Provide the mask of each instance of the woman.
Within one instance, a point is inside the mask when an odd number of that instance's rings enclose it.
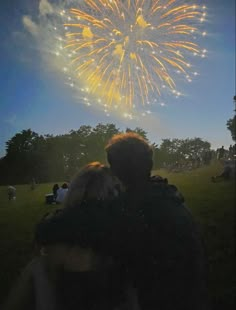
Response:
[[[129,282],[124,269],[111,254],[113,245],[117,242],[116,225],[120,226],[121,214],[116,210],[121,210],[123,206],[114,207],[117,203],[121,204],[121,200],[117,199],[120,194],[120,184],[112,175],[109,169],[100,163],[96,162],[88,165],[75,177],[71,185],[64,203],[64,208],[51,215],[44,218],[37,227],[35,237],[37,243],[41,248],[41,257],[36,259],[28,265],[14,293],[10,297],[5,309],[34,309],[41,310],[78,309],[127,310],[138,309],[136,294]]]

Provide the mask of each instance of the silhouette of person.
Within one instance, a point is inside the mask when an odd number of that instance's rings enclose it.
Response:
[[[174,185],[169,185],[167,180],[157,176],[151,177],[152,162],[152,148],[142,137],[133,133],[115,135],[109,142],[106,148],[108,162],[112,171],[124,185],[126,191],[125,196],[125,207],[121,221],[117,228],[120,242],[114,246],[115,255],[125,265],[136,288],[141,309],[148,310],[160,309],[165,310],[201,310],[207,308],[206,265],[206,258],[201,236],[197,226],[190,212],[185,206],[183,197]]]

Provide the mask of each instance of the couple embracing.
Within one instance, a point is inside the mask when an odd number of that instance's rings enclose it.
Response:
[[[71,184],[63,208],[43,218],[36,228],[35,240],[40,249],[40,255],[27,266],[17,284],[10,294],[5,306],[5,310],[27,309],[38,310],[201,310],[207,310],[206,265],[206,259],[200,234],[191,214],[184,204],[184,199],[175,186],[169,185],[167,180],[157,176],[151,177],[152,162],[152,147],[141,137],[133,132],[114,136],[106,146],[107,158],[110,168],[98,162],[90,163],[77,174]]]

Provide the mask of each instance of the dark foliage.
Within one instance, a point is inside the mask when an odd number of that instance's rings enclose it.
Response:
[[[107,163],[104,149],[110,138],[114,135],[123,132],[112,123],[104,124],[101,123],[94,127],[83,125],[77,130],[72,130],[68,133],[56,136],[50,135],[40,135],[30,129],[24,130],[14,135],[10,140],[6,142],[6,156],[0,159],[0,185],[15,184],[29,184],[34,177],[37,183],[69,181],[79,169],[89,162],[94,161],[99,161],[103,163]],[[190,156],[199,155],[210,149],[210,143],[199,138],[192,139],[164,139],[159,147],[156,143],[152,144],[154,156],[155,168],[162,167],[164,162],[169,164],[183,160]],[[133,131],[139,134],[148,141],[147,134],[142,128],[137,127],[133,130],[128,127],[125,132]]]

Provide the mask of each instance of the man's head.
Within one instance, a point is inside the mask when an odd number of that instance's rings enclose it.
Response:
[[[150,176],[153,163],[152,158],[153,152],[151,146],[138,134],[129,132],[129,133],[115,135],[108,143],[105,149],[107,153],[107,159],[114,174],[122,181],[124,185],[129,186],[142,182],[146,181]]]

